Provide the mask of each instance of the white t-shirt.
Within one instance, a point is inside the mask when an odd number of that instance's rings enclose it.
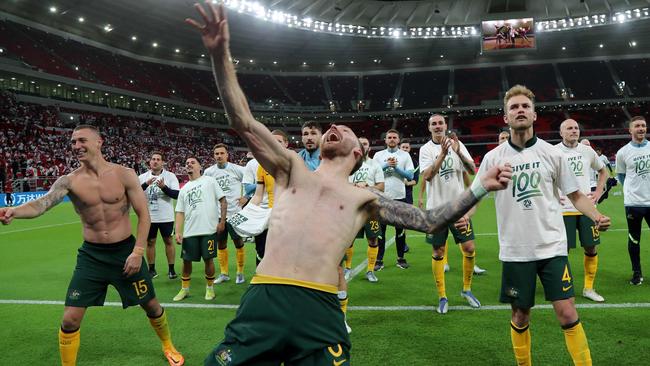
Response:
[[[625,178],[623,186],[624,198],[624,205],[638,207],[650,207],[650,143],[646,140],[644,146],[639,146],[631,142],[622,147],[616,154],[616,174],[625,174]]]
[[[225,196],[218,183],[213,177],[201,176],[200,178],[187,182],[180,191],[176,206],[176,212],[183,212],[185,216],[183,232],[183,237],[189,237],[214,234],[220,217],[219,204],[219,199]]]
[[[150,218],[152,223],[165,223],[174,221],[174,216],[173,199],[165,194],[156,184],[159,180],[163,180],[166,186],[173,190],[179,190],[179,183],[176,175],[166,170],[162,170],[161,174],[157,176],[156,180],[151,183],[144,192],[147,199]],[[144,183],[154,176],[151,170],[150,170],[138,176],[140,184]]]
[[[514,147],[508,142],[500,145],[486,154],[475,179],[479,179],[486,171],[494,166],[508,163],[512,164],[513,172],[512,180],[506,189],[495,192],[495,200],[500,250],[499,255],[500,261],[513,262],[523,262],[539,260],[559,256],[567,256],[567,241],[565,228],[562,216],[562,208],[559,202],[558,187],[565,195],[579,190],[578,183],[561,151],[546,141],[533,137],[522,151]]]
[[[257,184],[256,177],[257,171],[259,166],[259,162],[255,159],[250,159],[252,160],[248,161],[244,169],[244,174],[242,180],[242,184]],[[268,208],[268,195],[265,189],[262,200],[259,206],[262,208]]]
[[[227,163],[223,169],[219,168],[216,164],[208,168],[204,171],[204,175],[212,177],[216,179],[220,187],[226,196],[227,204],[228,202],[227,213],[227,218],[242,210],[239,204],[239,199],[243,196],[242,187],[242,182],[245,169],[241,166],[231,163]]]
[[[591,178],[594,172],[598,171],[604,167],[603,163],[598,157],[595,151],[591,147],[579,143],[575,148],[568,147],[561,142],[555,145],[564,155],[570,168],[573,172],[578,182],[579,190],[585,194],[591,193]],[[563,202],[563,212],[567,214],[581,214],[573,205],[569,199],[561,195]]]
[[[374,186],[380,183],[384,182],[384,174],[382,169],[377,162],[370,158],[366,158],[362,164],[362,165],[354,174],[349,176],[349,182],[354,184],[364,182],[369,186]]]
[[[447,155],[440,168],[437,175],[432,178],[431,182],[426,182],[426,189],[427,195],[426,208],[430,209],[449,201],[461,194],[464,190],[463,172],[465,171],[463,163],[459,155],[450,148]],[[420,148],[419,157],[419,161],[420,173],[432,166],[442,151],[442,146],[431,140]],[[462,142],[459,142],[459,153],[471,161],[472,159],[468,151]]]
[[[405,185],[403,177],[395,172],[393,168],[387,168],[383,170],[385,183],[385,187],[384,191],[387,197],[394,199],[404,199],[406,195]],[[375,153],[373,158],[382,168],[386,165],[389,158],[392,157],[397,160],[397,167],[405,171],[414,171],[414,166],[411,157],[408,153],[398,149],[392,153],[387,149]]]

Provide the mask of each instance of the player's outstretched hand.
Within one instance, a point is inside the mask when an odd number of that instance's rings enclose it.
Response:
[[[127,257],[123,270],[123,274],[127,277],[129,277],[138,272],[139,272],[142,262],[142,255],[136,254],[137,253],[132,253]]]
[[[609,217],[602,215],[595,221],[596,226],[599,231],[605,231],[610,227],[611,223],[611,221]]]
[[[11,223],[14,217],[14,209],[5,207],[6,208],[0,208],[0,221],[3,225],[7,225]]]
[[[511,180],[512,174],[512,168],[508,162],[504,165],[495,166],[486,171],[486,173],[481,176],[481,183],[484,188],[488,191],[494,191],[506,189],[508,185]]]
[[[213,55],[223,53],[228,47],[230,38],[228,25],[224,9],[222,4],[216,6],[206,0],[206,6],[210,12],[210,16],[207,15],[204,7],[197,3],[193,5],[203,20],[205,24],[201,24],[193,19],[189,18],[185,19],[185,22],[198,30],[201,34],[203,43],[207,50]]]

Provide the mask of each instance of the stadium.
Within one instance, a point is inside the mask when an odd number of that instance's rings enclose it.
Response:
[[[587,337],[591,360],[596,365],[646,365],[650,339],[650,291],[630,265],[634,241],[642,264],[647,263],[648,215],[638,240],[628,230],[630,205],[620,183],[613,185],[623,146],[647,146],[647,139],[630,133],[633,122],[647,118],[650,99],[650,41],[650,2],[643,0],[438,0],[404,1],[360,0],[226,0],[210,2],[225,7],[229,23],[231,63],[251,114],[268,129],[286,132],[288,149],[302,151],[305,139],[303,124],[312,120],[325,133],[331,125],[346,126],[370,143],[369,158],[385,150],[392,130],[409,143],[414,207],[428,199],[419,195],[430,187],[412,174],[423,160],[419,149],[431,144],[430,117],[441,116],[449,132],[465,146],[477,171],[498,146],[498,135],[510,127],[504,120],[504,98],[514,85],[524,85],[535,94],[534,136],[553,145],[562,144],[561,130],[568,119],[576,121],[581,136],[607,161],[608,195],[596,209],[611,219],[610,229],[599,233],[596,287],[604,302],[582,296],[587,257],[580,248],[569,251],[568,259],[575,284],[575,307]],[[229,164],[244,166],[250,162],[248,140],[231,127],[226,109],[231,107],[215,83],[213,59],[198,33],[185,19],[203,20],[191,2],[170,0],[149,1],[7,0],[0,7],[0,211],[40,201],[56,182],[84,164],[70,139],[76,126],[96,126],[103,140],[101,152],[105,160],[134,170],[137,175],[149,173],[153,154],[164,158],[166,170],[176,176],[182,187],[195,179],[187,159],[192,156],[206,168],[218,164],[212,154],[224,143]],[[349,360],[334,359],[334,365],[513,365],[514,324],[510,304],[500,302],[502,279],[498,217],[505,212],[491,193],[482,200],[472,217],[476,265],[470,291],[481,303],[475,307],[464,294],[466,252],[447,238],[446,305],[442,315],[429,236],[414,230],[406,230],[407,254],[398,251],[402,238],[390,225],[384,236],[386,252],[381,267],[369,265],[368,240],[356,239],[347,277],[346,323],[351,327]],[[79,199],[71,195],[36,219],[14,221],[0,228],[0,265],[4,279],[0,292],[4,365],[61,365],[59,331],[68,288],[87,227],[80,221]],[[241,273],[234,258],[242,258],[244,283],[233,280],[214,283],[215,299],[203,299],[203,265],[195,266],[191,296],[175,300],[182,285],[180,246],[175,244],[177,277],[167,276],[165,247],[158,235],[154,263],[160,274],[153,281],[155,296],[165,310],[175,347],[183,354],[185,365],[201,365],[222,338],[256,272],[256,245],[252,238],[238,251],[228,239],[229,273]],[[173,364],[160,350],[158,338],[137,306],[123,311],[120,294],[110,285],[104,306],[84,313],[79,352],[70,365],[158,365]],[[538,279],[527,344],[531,347],[533,365],[571,365],[575,361],[553,307]],[[315,209],[287,227],[326,219]],[[303,305],[288,298],[284,312],[295,315]],[[134,205],[128,213],[135,236],[139,216]],[[286,323],[276,322],[274,332],[292,334]],[[647,170],[637,189],[648,191]],[[282,364],[257,360],[247,365]],[[369,281],[366,269],[379,279]],[[248,193],[240,178],[242,197]],[[635,206],[650,207],[649,200]]]

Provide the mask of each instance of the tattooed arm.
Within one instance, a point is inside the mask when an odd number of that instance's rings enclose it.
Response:
[[[450,223],[454,222],[460,218],[480,200],[468,189],[455,200],[439,206],[431,210],[423,210],[408,204],[388,198],[381,192],[371,187],[367,188],[377,196],[377,200],[372,201],[369,205],[370,216],[376,218],[383,223],[427,233],[432,233],[438,231]]]
[[[480,177],[476,178],[471,188],[460,194],[455,200],[444,203],[430,210],[422,210],[411,205],[390,199],[381,192],[371,187],[366,188],[376,195],[377,199],[370,201],[367,206],[370,217],[375,218],[382,222],[401,227],[428,233],[432,233],[441,229],[450,223],[455,222],[476,204],[487,192],[506,189],[511,179],[512,169],[508,164],[504,166],[495,166],[489,169]]]
[[[50,189],[47,194],[37,199],[13,208],[6,208],[0,209],[0,221],[6,225],[10,223],[13,218],[24,219],[29,219],[37,217],[41,215],[59,203],[63,201],[64,197],[69,193],[70,185],[70,178],[66,175],[56,180]]]

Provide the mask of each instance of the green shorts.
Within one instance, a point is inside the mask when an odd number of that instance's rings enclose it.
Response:
[[[439,232],[432,234],[427,234],[425,239],[428,244],[432,244],[434,248],[439,248],[444,246],[447,240],[448,234],[450,230],[457,244],[461,244],[471,240],[475,239],[472,222],[470,218],[470,220],[465,233],[461,233],[458,229],[456,229],[453,223]]]
[[[378,221],[374,220],[369,220],[364,226],[358,233],[356,237],[358,239],[363,239],[364,237],[364,233],[366,238],[371,239],[377,238],[380,234],[380,226]]]
[[[228,237],[229,234],[232,240],[242,239],[241,238],[236,232],[230,223],[226,222],[226,228],[222,233],[218,234],[216,234],[217,236],[217,242],[223,241],[227,241]]]
[[[156,297],[154,288],[144,257],[138,273],[128,277],[123,274],[125,261],[132,252],[135,244],[135,238],[132,236],[120,242],[111,244],[98,244],[84,241],[78,252],[76,266],[67,291],[65,306],[79,307],[102,306],[105,300],[108,284],[116,288],[120,296],[123,308],[143,304]]]
[[[500,301],[504,303],[510,303],[521,309],[528,309],[534,306],[536,286],[536,278],[538,275],[544,289],[545,297],[547,301],[554,301],[566,299],[574,297],[574,293],[573,278],[566,255],[550,258],[536,261],[526,262],[502,262],[502,284],[501,288]]]
[[[181,258],[186,261],[198,262],[202,259],[207,260],[217,257],[217,253],[215,244],[217,236],[216,234],[203,235],[183,238],[182,247]]]
[[[251,284],[244,294],[235,318],[226,326],[224,338],[207,357],[203,364],[207,366],[270,365],[279,365],[283,362],[285,366],[302,365],[350,365],[350,342],[344,323],[344,317],[336,294],[290,284]]]
[[[580,241],[582,247],[591,247],[600,244],[600,234],[598,229],[590,218],[584,215],[566,215],[563,216],[567,237],[568,247],[569,249],[576,248],[576,229],[578,233]]]

